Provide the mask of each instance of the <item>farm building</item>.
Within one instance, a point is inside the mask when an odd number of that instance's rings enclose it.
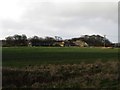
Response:
[[[80,40],[77,40],[73,42],[76,46],[83,47],[87,47],[89,45],[85,42]]]
[[[57,41],[53,43],[53,46],[59,46],[63,47],[65,43],[64,41]]]
[[[120,43],[114,43],[113,42],[112,47],[116,47],[120,48]]]
[[[0,45],[5,46],[6,46],[6,40],[0,40]]]
[[[45,41],[33,42],[29,41],[28,44],[28,46],[59,46],[63,47],[64,45],[64,41]]]
[[[65,41],[65,44],[63,45],[68,46],[74,46],[85,47],[90,46],[85,42],[80,40],[77,40],[73,41]]]

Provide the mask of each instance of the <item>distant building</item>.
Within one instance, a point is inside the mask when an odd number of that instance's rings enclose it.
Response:
[[[53,43],[53,46],[58,46],[63,47],[65,43],[63,42],[65,41],[57,41]]]
[[[113,42],[112,47],[115,47],[120,48],[120,43],[114,43]]]
[[[66,47],[72,46],[76,46],[75,43],[71,42],[73,41],[66,40],[65,42],[64,40],[64,46],[68,46]]]
[[[0,40],[0,48],[2,45],[2,40]]]
[[[6,40],[0,40],[0,46],[6,46]]]
[[[87,47],[89,45],[85,42],[80,40],[77,40],[73,42],[76,46],[83,47]]]
[[[32,44],[29,40],[28,45],[30,48],[32,45]]]

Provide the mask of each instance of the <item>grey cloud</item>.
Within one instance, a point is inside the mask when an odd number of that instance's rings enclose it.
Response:
[[[48,35],[53,36],[58,35],[63,37],[64,38],[74,37],[79,36],[85,34],[99,34],[103,35],[106,34],[112,41],[116,41],[117,35],[117,22],[118,24],[117,15],[117,3],[104,3],[106,2],[100,3],[96,2],[84,3],[65,3],[59,3],[51,2],[47,1],[49,2],[41,2],[31,3],[22,17],[20,22],[9,20],[4,20],[2,23],[2,29],[6,30],[10,29],[13,30],[13,33],[18,33],[16,32],[28,34],[26,35],[30,36],[35,35],[47,36]]]

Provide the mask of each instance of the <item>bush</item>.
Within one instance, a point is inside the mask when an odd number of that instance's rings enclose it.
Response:
[[[36,66],[28,66],[21,68],[17,68],[3,67],[3,88],[11,87],[12,88],[16,87],[19,88],[23,88],[21,87],[28,88],[118,88],[116,87],[120,84],[118,82],[117,84],[119,74],[117,66],[118,64],[119,66],[119,62],[111,61],[105,63],[98,61],[98,62],[91,64],[84,64],[86,63],[78,64],[73,64],[57,65],[53,64]]]

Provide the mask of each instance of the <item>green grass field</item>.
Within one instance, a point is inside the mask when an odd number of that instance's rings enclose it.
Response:
[[[2,73],[2,82],[3,88],[95,88],[101,88],[101,90],[106,88],[109,90],[110,87],[113,90],[118,90],[119,87],[120,89],[120,83],[118,83],[118,76],[119,72],[118,67],[120,64],[118,61],[118,57],[120,54],[118,51],[120,49],[114,48],[115,49],[109,48],[90,48],[70,47],[5,47],[3,48],[2,49],[2,66],[3,64]]]
[[[30,65],[34,65],[49,64],[72,64],[76,63],[77,64],[83,62],[87,63],[91,63],[99,60],[105,62],[109,60],[118,60],[118,50],[117,48],[111,49],[113,48],[88,48],[72,47],[5,47],[3,48],[2,49],[2,62],[3,66],[13,66],[18,67]]]

